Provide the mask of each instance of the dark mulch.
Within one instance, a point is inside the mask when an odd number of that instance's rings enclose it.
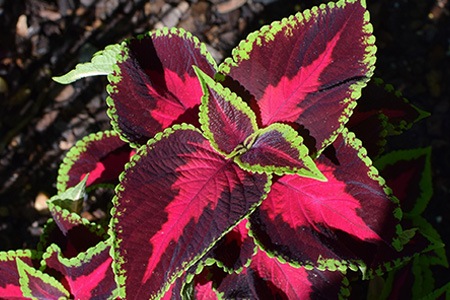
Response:
[[[34,247],[48,214],[40,209],[42,200],[54,194],[58,166],[67,150],[78,140],[89,133],[110,128],[105,111],[105,78],[87,78],[66,87],[51,81],[51,76],[60,75],[70,70],[77,62],[89,60],[92,54],[108,45],[159,26],[176,26],[185,28],[208,44],[213,54],[220,62],[242,38],[262,25],[320,3],[322,1],[260,0],[193,0],[189,1],[171,0],[130,1],[122,0],[88,0],[52,1],[48,0],[0,1],[0,242],[0,250]],[[403,136],[394,141],[398,148],[407,148],[433,146],[434,195],[425,216],[439,231],[446,242],[450,245],[450,119],[449,115],[450,99],[450,17],[446,0],[429,1],[417,0],[368,0],[378,46],[378,57],[376,75],[395,85],[414,104],[432,113],[431,117],[421,122]],[[441,278],[442,283],[450,278],[446,275]]]

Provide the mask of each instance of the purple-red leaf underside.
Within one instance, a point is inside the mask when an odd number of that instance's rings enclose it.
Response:
[[[89,173],[88,179],[86,183],[86,187],[99,184],[109,184],[116,185],[118,182],[118,177],[123,170],[125,164],[135,152],[125,142],[121,140],[118,134],[113,131],[106,131],[89,135],[77,143],[68,153],[60,167],[58,176],[57,189],[61,192],[77,184]]]
[[[146,298],[163,294],[170,284],[186,269],[192,265],[213,246],[216,241],[238,222],[250,213],[265,195],[270,181],[267,175],[250,174],[242,170],[230,160],[224,158],[211,147],[207,139],[197,130],[191,126],[183,125],[168,129],[139,150],[123,174],[114,203],[112,231],[116,237],[115,246],[115,257],[118,262],[116,272],[119,276],[120,284],[125,287],[126,298]]]
[[[197,66],[211,77],[215,75],[215,62],[206,50],[206,46],[200,43],[198,39],[181,29],[169,29],[165,28],[131,40],[123,44],[123,58],[118,62],[118,66],[113,75],[108,77],[110,81],[108,103],[110,107],[108,112],[112,119],[113,128],[119,132],[132,143],[143,144],[157,133],[175,123],[187,122],[196,124],[198,116],[196,112],[202,95],[202,89],[192,66]]]
[[[304,126],[316,141],[316,148],[320,149],[330,143],[332,138],[347,120],[365,83],[372,74],[373,70],[375,48],[368,13],[362,1],[341,1],[320,6],[264,27],[248,36],[233,52],[233,58],[227,60],[219,67],[219,71],[232,77],[253,95],[259,107],[261,123],[266,126],[275,122],[294,122]]]
[[[295,263],[317,265],[319,260],[330,259],[347,262],[361,260],[370,265],[373,253],[369,252],[353,252],[352,243],[358,242],[366,242],[371,250],[378,244],[391,243],[395,235],[395,229],[398,220],[394,215],[398,208],[388,195],[389,191],[372,166],[359,141],[355,139],[353,134],[344,131],[345,137],[339,136],[333,145],[336,153],[329,160],[324,153],[315,163],[327,179],[327,183],[287,174],[275,181],[267,198],[250,218],[252,233],[267,251],[278,254],[288,261]],[[347,236],[347,241],[343,242],[342,235]],[[331,268],[325,261],[324,268]]]
[[[60,210],[52,216],[57,220],[50,220],[46,225],[39,244],[38,249],[44,250],[53,243],[59,246],[62,251],[62,255],[66,258],[72,258],[92,247],[104,240],[104,230],[98,228],[98,225],[89,223],[87,220],[82,218],[75,214],[70,214],[66,211]],[[65,227],[64,231],[60,230]]]

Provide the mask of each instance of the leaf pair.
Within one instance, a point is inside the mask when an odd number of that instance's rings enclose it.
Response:
[[[279,123],[274,123],[263,129],[258,128],[256,116],[249,106],[237,95],[213,80],[199,69],[195,67],[196,72],[200,80],[204,93],[200,110],[200,121],[204,134],[216,150],[227,158],[232,158],[241,168],[250,172],[284,174],[296,174],[321,180],[325,180],[312,159],[308,154],[308,148],[303,144],[303,140],[291,126]]]

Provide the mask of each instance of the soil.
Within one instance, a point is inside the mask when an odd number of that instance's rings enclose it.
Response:
[[[34,248],[48,216],[44,201],[56,193],[55,184],[59,164],[67,151],[78,140],[89,133],[110,128],[104,99],[106,82],[104,77],[87,78],[66,86],[55,83],[50,77],[63,74],[72,69],[76,63],[89,60],[93,53],[121,40],[163,26],[175,26],[187,29],[207,44],[212,54],[219,62],[229,55],[232,48],[249,33],[270,22],[322,3],[321,1],[263,0],[146,0],[72,0],[66,1],[34,0],[0,1],[0,250]],[[401,137],[393,140],[397,148],[433,147],[432,164],[433,168],[434,194],[425,216],[440,233],[446,243],[450,245],[450,90],[450,15],[447,0],[426,1],[418,0],[367,0],[378,46],[376,75],[403,92],[405,97],[417,106],[433,114],[417,124]],[[438,281],[443,284],[450,279],[446,272]]]

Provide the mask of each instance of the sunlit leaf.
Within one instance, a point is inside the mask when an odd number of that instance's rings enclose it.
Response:
[[[376,49],[365,1],[343,0],[333,3],[323,4],[286,19],[272,23],[251,34],[233,50],[232,56],[219,66],[219,71],[237,81],[253,96],[259,107],[261,124],[265,126],[277,122],[293,122],[305,127],[316,142],[316,149],[320,151],[333,141],[348,119],[364,86],[373,73]]]
[[[95,53],[91,61],[86,63],[81,63],[76,66],[75,69],[62,76],[54,77],[52,79],[59,83],[64,84],[68,84],[85,77],[111,74],[114,66],[121,51],[121,46],[117,44],[112,45],[108,45],[105,49]]]
[[[317,166],[327,179],[327,183],[291,175],[284,175],[274,183],[267,198],[250,218],[252,232],[263,248],[294,264],[311,265],[324,269],[345,271],[347,267],[356,268],[370,267],[375,257],[374,250],[381,244],[391,245],[396,237],[396,229],[400,212],[397,205],[391,197],[390,191],[372,164],[360,142],[353,134],[345,131],[333,144],[334,153],[328,151],[316,161]]]
[[[57,245],[53,244],[49,247],[43,257],[47,272],[52,272],[57,271],[61,276],[58,280],[67,282],[71,294],[76,299],[87,299],[100,298],[105,299],[113,296],[117,286],[114,279],[114,274],[111,267],[112,259],[109,254],[110,248],[109,241],[99,243],[85,252],[79,253],[76,257],[69,259],[64,257],[60,249]]]
[[[64,286],[53,277],[40,271],[25,263],[21,259],[17,258],[17,266],[19,274],[19,280],[22,292],[24,297],[35,299],[46,299],[50,300],[55,299],[68,298],[70,294],[64,287]]]
[[[164,28],[125,42],[122,46],[122,54],[114,71],[108,78],[110,83],[107,89],[110,95],[107,101],[109,106],[108,113],[112,120],[113,129],[133,144],[143,145],[157,133],[172,125],[184,122],[198,124],[197,110],[201,100],[202,92],[200,84],[192,66],[196,66],[210,76],[214,75],[216,67],[214,61],[204,45],[198,39],[182,29],[171,28],[173,29]]]
[[[123,170],[125,164],[135,152],[123,141],[122,141],[117,133],[113,131],[105,131],[88,135],[81,140],[77,142],[75,146],[70,149],[59,168],[57,183],[57,188],[60,193],[68,188],[77,185],[89,172],[89,177],[86,183],[87,187],[98,185],[110,185],[115,186],[118,182],[118,176]]]
[[[240,169],[232,160],[228,160],[214,150],[198,130],[191,126],[183,125],[170,128],[157,136],[140,149],[127,166],[117,190],[117,195],[114,201],[113,218],[111,224],[111,234],[115,236],[114,252],[119,283],[124,289],[124,298],[145,298],[161,296],[175,279],[196,262],[227,232],[240,221],[251,213],[266,195],[270,182],[268,176],[263,174],[250,174]]]

